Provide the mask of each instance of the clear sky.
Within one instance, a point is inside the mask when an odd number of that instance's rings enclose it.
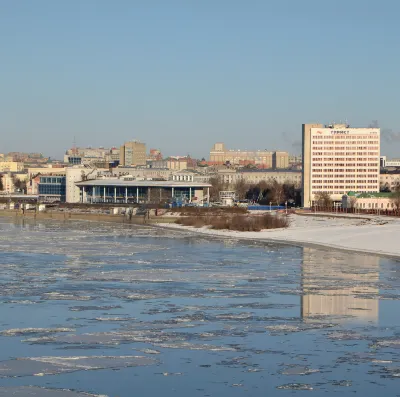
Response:
[[[385,131],[381,153],[400,157],[400,49],[400,0],[76,0],[0,0],[0,152],[17,151],[41,151],[45,154],[59,157],[73,143],[74,135],[79,146],[118,146],[126,140],[139,139],[169,155],[207,156],[213,142],[222,141],[230,148],[279,149],[300,153],[301,123],[347,121],[353,126],[367,126],[375,119]]]

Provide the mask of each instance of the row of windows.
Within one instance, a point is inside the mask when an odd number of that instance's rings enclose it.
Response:
[[[344,194],[352,190],[356,190],[359,192],[375,192],[375,188],[373,187],[369,187],[365,185],[361,185],[353,186],[351,185],[341,186],[325,185],[327,186],[318,185],[320,186],[315,186],[313,187],[312,194],[314,194],[318,193],[322,191],[326,191],[332,194]],[[340,191],[336,190],[340,188]]]
[[[372,178],[376,179],[378,175],[374,174],[363,175],[349,174],[340,174],[336,173],[334,174],[313,174],[312,178],[314,179],[321,178],[331,178],[335,179],[340,178],[356,178],[360,180],[367,178]]]
[[[312,156],[334,156],[339,157],[337,156],[344,157],[353,156],[357,156],[360,158],[364,159],[369,158],[366,156],[374,156],[376,155],[377,157],[371,159],[372,161],[376,161],[378,156],[378,152],[320,152],[314,151],[316,152],[312,152]]]
[[[312,183],[313,186],[317,184],[327,184],[332,183],[336,184],[343,183],[349,184],[354,183],[360,183],[377,184],[378,182],[378,180],[371,179],[365,180],[356,180],[334,179],[336,180],[331,179],[327,179],[323,180],[324,179],[321,179],[317,180],[313,180]]]
[[[324,162],[314,162],[316,163],[312,163],[312,170],[317,171],[318,171],[319,168],[324,169],[322,168],[335,167],[341,167],[347,169],[349,169],[357,167],[368,168],[372,172],[379,172],[379,167],[373,163],[368,163],[364,162],[360,163],[342,163],[336,162],[332,163]]]
[[[328,168],[324,169],[320,168],[313,168],[312,173],[314,175],[317,173],[331,173],[335,172],[336,173],[341,172],[345,172],[349,173],[351,172],[355,172],[363,174],[368,172],[373,173],[374,173],[374,175],[378,174],[378,170],[374,169],[363,168],[361,169],[353,169],[348,167],[346,168]]]
[[[313,167],[330,167],[339,166],[346,167],[344,166],[351,167],[355,167],[355,163],[347,163],[345,159],[338,159],[333,163],[329,163],[329,161],[333,161],[333,159],[329,159],[327,158],[325,159],[313,159],[316,160],[312,163]],[[358,160],[358,164],[362,167],[379,167],[379,163],[369,163],[365,160]],[[348,159],[348,161],[357,161],[354,159]]]
[[[318,173],[323,173],[327,174],[333,172],[337,173],[340,172],[344,172],[348,173],[352,172],[356,172],[360,174],[365,174],[366,172],[370,172],[374,174],[372,175],[376,175],[379,173],[375,171],[377,170],[364,168],[360,171],[359,169],[341,168],[324,168],[326,169],[319,168],[315,168],[312,173],[313,176],[320,174]]]
[[[339,135],[333,136],[325,136],[317,135],[313,136],[313,139],[320,140],[333,140],[342,141],[352,140],[352,141],[356,140],[360,140],[362,141],[367,140],[371,140],[379,143],[379,139],[380,138],[369,135],[355,135],[351,134],[353,135],[343,136]]]
[[[377,208],[375,209],[379,208],[379,207],[378,203],[368,203],[368,205],[365,204],[367,203],[356,203],[355,206],[357,208]],[[386,206],[386,208],[394,208],[394,203],[387,203]],[[385,207],[384,203],[381,203],[380,206],[381,209],[384,209]]]
[[[65,185],[66,178],[64,177],[40,177],[40,183],[55,184],[60,184],[64,183]]]
[[[65,196],[66,189],[65,185],[59,184],[39,184],[38,191],[39,191],[39,195],[58,195]]]

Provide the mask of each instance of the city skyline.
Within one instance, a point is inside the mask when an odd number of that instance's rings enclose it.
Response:
[[[288,4],[253,0],[250,5],[235,1],[205,2],[194,4],[177,1],[152,3],[120,1],[118,5],[95,1],[59,3],[42,0],[37,2],[5,3],[0,6],[0,40],[4,58],[0,126],[3,139],[2,151],[40,151],[52,157],[61,157],[65,149],[71,146],[75,136],[79,146],[110,147],[132,139],[144,140],[149,147],[161,147],[165,154],[188,153],[195,157],[205,157],[216,140],[227,142],[231,147],[280,149],[293,153],[300,153],[301,124],[321,120],[325,123],[347,121],[354,127],[366,127],[376,118],[382,130],[382,152],[396,158],[400,140],[400,118],[396,109],[399,57],[394,50],[400,31],[396,19],[400,4],[391,0],[378,4],[367,4],[361,1],[326,3],[310,0]]]

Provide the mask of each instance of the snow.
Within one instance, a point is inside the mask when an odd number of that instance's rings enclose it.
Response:
[[[287,243],[297,245],[309,245],[322,246],[336,249],[383,255],[395,257],[400,257],[400,246],[397,235],[400,231],[400,219],[376,216],[358,216],[346,215],[336,216],[332,214],[323,216],[319,215],[305,215],[289,214],[290,226],[285,229],[264,230],[260,232],[243,232],[223,230],[213,230],[206,227],[200,228],[187,227],[175,224],[161,225],[169,228],[184,229],[203,234],[223,237],[264,241],[271,241]]]

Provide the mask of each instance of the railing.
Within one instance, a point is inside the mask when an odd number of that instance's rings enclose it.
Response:
[[[370,209],[350,208],[318,207],[314,207],[308,211],[314,213],[334,213],[343,214],[366,215],[373,215],[390,216],[395,217],[400,216],[400,209],[386,209],[378,208]]]

